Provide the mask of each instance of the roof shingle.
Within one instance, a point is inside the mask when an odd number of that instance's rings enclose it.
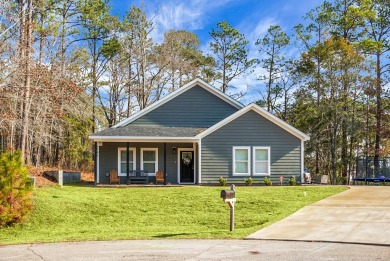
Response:
[[[108,137],[112,136],[133,137],[194,137],[198,134],[204,131],[207,128],[185,127],[167,127],[161,126],[139,125],[135,126],[131,124],[123,127],[109,128],[93,134],[89,136],[94,137]]]

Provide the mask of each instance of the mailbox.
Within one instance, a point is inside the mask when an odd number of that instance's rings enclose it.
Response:
[[[234,199],[235,197],[235,191],[233,190],[222,190],[221,193],[221,198],[224,199]]]

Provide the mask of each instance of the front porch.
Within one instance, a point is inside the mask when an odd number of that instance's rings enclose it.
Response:
[[[130,140],[125,142],[122,141],[118,142],[95,142],[95,184],[109,184],[109,173],[112,169],[117,171],[121,185],[127,185],[137,183],[143,183],[140,185],[152,184],[156,185],[156,181],[155,177],[157,171],[162,171],[164,178],[162,184],[167,185],[190,185],[199,184],[199,144],[193,141],[189,142],[166,141],[162,142],[156,141],[152,142]]]

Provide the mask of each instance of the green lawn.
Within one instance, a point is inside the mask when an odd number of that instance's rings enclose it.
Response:
[[[38,242],[47,242],[95,240],[138,239],[200,238],[242,238],[291,214],[304,206],[345,190],[345,187],[306,187],[302,186],[290,187],[236,187],[235,232],[229,232],[229,207],[219,198],[222,187],[180,187],[104,188],[73,186],[61,187],[39,188],[34,192],[34,210],[29,220],[13,227],[0,229],[0,244],[8,244]]]

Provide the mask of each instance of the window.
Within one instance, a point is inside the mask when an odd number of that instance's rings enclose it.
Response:
[[[141,169],[150,176],[156,175],[155,174],[158,169],[158,148],[141,148]]]
[[[121,176],[125,176],[127,175],[126,170],[126,148],[118,148],[118,175]],[[135,170],[136,168],[136,149],[134,148],[129,148],[129,171]]]
[[[253,174],[256,175],[270,175],[270,147],[253,147]]]
[[[250,175],[250,163],[249,165],[250,159],[250,147],[233,147],[233,175]]]

